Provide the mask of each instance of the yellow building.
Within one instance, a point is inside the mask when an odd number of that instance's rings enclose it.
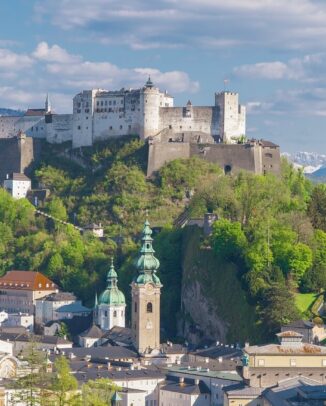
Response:
[[[245,381],[249,386],[266,388],[274,385],[281,380],[297,376],[304,376],[314,380],[322,384],[326,384],[326,347],[309,344],[302,342],[303,335],[292,331],[285,331],[278,334],[279,344],[270,344],[262,346],[247,346],[244,348],[243,367],[243,377]]]

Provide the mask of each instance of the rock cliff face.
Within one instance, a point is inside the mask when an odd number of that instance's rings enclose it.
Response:
[[[179,333],[192,343],[197,343],[203,340],[219,341],[223,343],[230,343],[243,342],[249,339],[252,343],[259,341],[259,327],[257,327],[255,308],[248,303],[246,292],[239,276],[239,270],[234,264],[225,262],[217,258],[212,250],[202,247],[203,238],[201,229],[196,226],[185,228],[183,246],[183,268],[181,302],[182,317],[179,323]]]

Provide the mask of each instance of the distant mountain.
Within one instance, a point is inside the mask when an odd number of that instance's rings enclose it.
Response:
[[[24,113],[24,111],[20,110],[16,110],[5,108],[0,108],[0,116],[22,116]]]
[[[320,168],[312,173],[308,174],[306,174],[307,177],[312,180],[318,182],[326,182],[326,165],[321,167]]]
[[[292,154],[288,153],[281,154],[284,156],[297,167],[303,167],[305,174],[311,174],[322,169],[326,164],[326,155],[313,152],[297,152]]]

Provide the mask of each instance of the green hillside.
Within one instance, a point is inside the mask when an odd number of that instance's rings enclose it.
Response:
[[[235,176],[225,176],[217,166],[196,158],[185,160],[179,159],[166,164],[153,179],[146,179],[147,144],[133,136],[98,143],[91,147],[71,151],[68,145],[44,145],[41,159],[34,167],[33,184],[48,188],[51,194],[42,210],[60,219],[69,221],[81,226],[94,222],[104,224],[106,239],[102,241],[88,234],[82,235],[71,227],[35,215],[33,207],[26,200],[14,201],[4,192],[0,190],[0,270],[2,274],[11,268],[43,271],[65,290],[73,291],[89,306],[93,305],[95,293],[102,291],[105,285],[110,256],[114,255],[120,283],[129,302],[130,282],[135,271],[133,264],[139,248],[139,235],[147,212],[154,231],[154,247],[161,264],[159,274],[164,286],[162,293],[162,326],[166,337],[175,338],[182,333],[187,338],[193,325],[204,335],[234,341],[249,339],[256,342],[270,338],[280,325],[301,316],[302,306],[293,298],[303,293],[316,294],[326,289],[326,188],[324,184],[314,185],[284,161],[281,176],[261,176],[243,172]],[[173,228],[173,221],[185,211],[189,217],[200,218],[208,211],[219,216],[213,226],[212,235],[204,239],[198,230]],[[190,295],[194,293],[203,312],[199,317]]]

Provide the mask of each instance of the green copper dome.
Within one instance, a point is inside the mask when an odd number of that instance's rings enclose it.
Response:
[[[136,262],[136,267],[138,271],[138,275],[134,280],[135,283],[140,284],[152,283],[158,286],[161,286],[161,282],[156,273],[160,265],[159,261],[154,255],[155,252],[152,245],[153,240],[151,236],[153,232],[147,219],[144,224],[142,240],[142,246],[140,252],[140,256]]]
[[[114,305],[125,305],[125,297],[123,293],[118,289],[117,282],[118,279],[117,274],[114,268],[113,259],[111,259],[111,264],[110,269],[107,275],[107,287],[105,291],[100,295],[99,300],[99,304]]]

